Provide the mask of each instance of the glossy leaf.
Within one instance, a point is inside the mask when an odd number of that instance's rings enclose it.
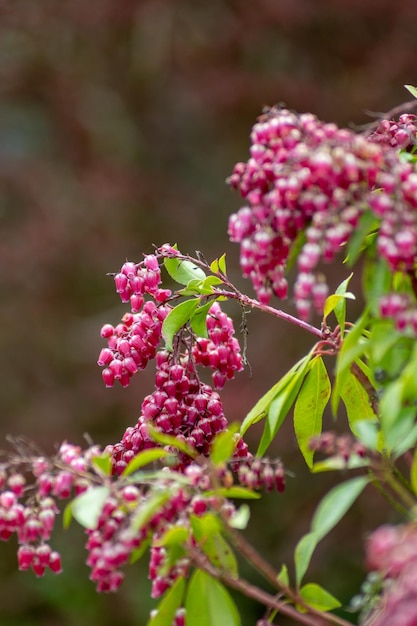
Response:
[[[405,88],[410,92],[413,97],[417,98],[417,88],[411,85],[404,85]]]
[[[111,455],[107,453],[103,453],[103,454],[96,456],[92,458],[92,464],[99,473],[104,476],[111,476],[112,472],[113,463]]]
[[[214,302],[210,301],[205,304],[197,308],[192,316],[190,320],[190,324],[193,331],[197,337],[208,338],[207,323],[207,316],[210,309]]]
[[[185,604],[187,619],[187,626],[241,626],[241,622],[239,614],[235,604],[225,587],[217,580],[211,577],[203,571],[197,569],[193,574],[189,583]]]
[[[164,258],[164,266],[171,277],[177,282],[183,285],[188,285],[189,282],[194,279],[202,280],[207,277],[204,271],[192,262],[185,260],[179,259],[176,257]]]
[[[235,512],[228,521],[228,525],[233,528],[241,530],[244,530],[247,526],[249,522],[250,518],[250,508],[245,502]]]
[[[336,486],[327,493],[320,503],[313,517],[310,532],[300,539],[296,547],[294,556],[297,587],[301,584],[302,579],[309,566],[312,556],[317,545],[344,516],[350,507],[360,494],[368,483],[370,479],[361,476],[349,480]]]
[[[302,384],[305,376],[314,361],[310,361],[310,354],[303,358],[299,368],[293,371],[286,384],[279,392],[270,404],[264,429],[257,452],[257,456],[263,456],[276,435],[292,407]]]
[[[158,511],[170,498],[172,494],[168,489],[163,491],[155,491],[149,495],[145,501],[141,503],[138,509],[135,513],[132,520],[131,527],[133,530],[138,531],[146,525]]]
[[[320,585],[313,583],[309,583],[300,588],[300,596],[306,601],[308,605],[316,609],[324,612],[332,610],[341,606],[341,603],[331,594],[325,590]]]
[[[321,539],[343,518],[347,511],[363,490],[369,481],[368,477],[359,476],[344,482],[331,489],[324,497],[320,503],[313,517],[311,527],[311,531]]]
[[[329,314],[335,310],[338,305],[342,302],[347,299],[354,300],[355,298],[354,294],[350,292],[346,292],[339,294],[333,294],[327,297],[324,307],[324,315],[323,320],[324,324]]]
[[[294,557],[296,581],[297,587],[299,586],[308,568],[315,549],[320,539],[316,533],[310,532],[302,537],[297,544],[295,550]]]
[[[355,454],[351,454],[348,460],[339,455],[330,457],[322,461],[313,464],[311,471],[314,473],[320,473],[328,471],[337,471],[355,469],[369,466],[370,462],[368,459]]]
[[[171,435],[166,434],[157,430],[148,423],[148,432],[151,439],[157,443],[177,449],[192,458],[195,458],[197,455],[196,451],[192,448],[185,442]]]
[[[309,354],[301,359],[271,388],[261,397],[245,418],[241,426],[240,432],[243,436],[248,429],[248,428],[262,419],[266,416],[271,403],[297,375],[297,374],[305,365],[311,357]]]
[[[236,444],[236,438],[235,436],[239,429],[239,424],[231,424],[226,431],[217,434],[212,444],[210,457],[211,461],[215,466],[222,465],[232,457]]]
[[[221,534],[222,526],[219,520],[213,514],[209,513],[200,517],[194,516],[191,517],[191,524],[194,536],[202,549],[212,564],[220,570],[228,573],[234,577],[238,576],[238,567],[236,558],[230,546]]]
[[[312,468],[314,452],[309,446],[311,438],[321,433],[323,413],[330,397],[331,389],[330,381],[325,367],[322,358],[319,357],[313,361],[299,393],[294,408],[294,428],[299,448],[308,466]]]
[[[183,577],[179,577],[165,594],[162,600],[157,607],[157,613],[147,622],[147,626],[172,626],[177,609],[182,606],[186,587],[185,579]]]
[[[74,519],[82,526],[88,529],[94,529],[97,527],[98,521],[104,505],[110,494],[110,489],[105,486],[98,486],[89,489],[75,498],[71,503],[71,512]]]
[[[206,495],[220,495],[227,498],[246,499],[260,499],[262,495],[245,487],[238,486],[234,486],[229,488],[223,487],[218,488],[218,489],[206,492]]]
[[[172,455],[171,453],[161,448],[150,448],[152,449],[147,449],[140,452],[130,461],[122,473],[122,476],[126,476],[131,474],[135,471],[148,464]]]
[[[172,351],[173,347],[173,339],[177,332],[190,320],[197,308],[199,303],[199,299],[195,298],[182,302],[169,312],[162,325],[162,335],[166,345],[167,350]]]
[[[226,276],[226,254],[224,253],[220,258],[216,259],[210,264],[210,268],[213,273],[221,273]]]
[[[283,564],[277,578],[279,584],[283,585],[284,587],[288,587],[289,585],[289,577],[287,565]]]
[[[345,299],[343,299],[338,302],[334,308],[334,313],[340,328],[340,332],[343,337],[345,329],[346,313],[346,306],[347,304]],[[353,276],[352,272],[346,279],[339,284],[335,292],[335,295],[341,295],[346,294],[348,286]]]
[[[340,388],[340,396],[345,406],[350,427],[354,432],[354,426],[356,422],[368,419],[374,420],[376,416],[371,406],[369,396],[367,392],[359,381],[357,377],[352,374],[351,370],[348,370],[344,379],[344,384]]]

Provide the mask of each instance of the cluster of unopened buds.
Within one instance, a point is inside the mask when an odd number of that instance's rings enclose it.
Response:
[[[385,525],[378,528],[369,538],[367,544],[367,563],[369,570],[379,573],[384,582],[384,589],[379,602],[376,607],[364,622],[365,626],[405,626],[411,626],[417,622],[417,526],[413,523],[396,526]]]
[[[394,321],[395,327],[398,331],[403,332],[409,330],[414,334],[417,334],[417,308],[415,307],[415,303],[409,294],[399,293],[391,293],[381,297],[379,301],[379,309],[381,317],[391,319]]]
[[[354,454],[362,458],[369,452],[363,444],[348,434],[343,434],[341,435],[331,431],[326,431],[310,439],[309,445],[310,449],[316,452],[319,452],[329,457],[341,457],[346,463]]]
[[[415,144],[415,116],[402,116],[397,125],[387,120],[382,122],[378,131],[367,137],[320,121],[312,114],[297,114],[286,109],[272,108],[262,116],[252,130],[250,157],[246,163],[238,163],[229,179],[231,186],[239,190],[247,204],[229,218],[229,238],[240,244],[240,261],[243,274],[250,278],[260,301],[267,304],[274,293],[279,299],[287,296],[285,273],[291,248],[303,233],[297,258],[298,274],[294,289],[295,302],[299,316],[306,320],[314,307],[320,314],[328,291],[325,276],[317,269],[321,261],[330,262],[356,231],[362,215],[370,209],[380,223],[377,239],[377,250],[393,271],[407,272],[414,267],[417,251],[417,175],[414,164],[403,161],[397,150]]]

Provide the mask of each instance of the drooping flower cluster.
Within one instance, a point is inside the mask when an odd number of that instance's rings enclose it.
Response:
[[[320,261],[331,261],[356,230],[365,211],[371,209],[380,223],[377,244],[378,251],[393,270],[408,271],[414,266],[417,250],[417,175],[414,164],[402,162],[397,150],[401,143],[399,138],[395,148],[373,136],[368,139],[349,130],[321,122],[312,114],[298,115],[286,109],[270,109],[254,127],[251,136],[251,156],[247,163],[238,163],[229,179],[230,185],[238,190],[248,203],[229,219],[229,235],[231,240],[240,243],[240,261],[243,274],[250,278],[260,301],[267,304],[273,294],[283,299],[288,294],[285,273],[290,252],[297,239],[301,245],[297,255],[298,275],[293,291],[299,316],[307,319],[313,307],[321,312],[327,293],[325,276],[316,270]],[[407,119],[400,128],[409,135],[415,132],[413,124]]]
[[[417,116],[413,114],[404,114],[399,117],[398,121],[394,120],[383,119],[374,131],[369,135],[369,139],[375,143],[384,144],[397,149],[409,150],[416,145],[417,123]]]
[[[340,434],[330,431],[326,431],[318,435],[311,438],[309,442],[309,448],[315,452],[319,452],[329,457],[339,457],[347,463],[353,454],[362,458],[369,452],[363,444],[352,436],[348,434]]]
[[[417,622],[417,528],[415,524],[407,524],[394,527],[386,525],[380,527],[370,537],[367,544],[367,563],[370,570],[379,572],[385,580],[385,588],[378,606],[364,622],[364,626],[401,626],[414,626]]]

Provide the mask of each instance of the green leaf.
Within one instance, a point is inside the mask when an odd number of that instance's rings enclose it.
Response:
[[[359,221],[358,226],[353,233],[347,245],[347,251],[346,262],[349,267],[352,267],[358,259],[362,251],[368,247],[369,239],[369,235],[378,229],[380,221],[372,211],[369,210],[364,212]]]
[[[359,476],[344,482],[331,489],[324,497],[320,503],[313,517],[311,527],[312,532],[321,539],[342,519],[347,511],[363,490],[369,481],[368,477]]]
[[[234,577],[238,576],[238,567],[236,558],[230,546],[221,534],[222,527],[220,521],[212,513],[208,513],[200,517],[191,516],[191,524],[194,536],[201,548],[214,566],[219,569],[228,573]]]
[[[131,524],[131,528],[136,531],[138,531],[147,524],[162,506],[171,498],[172,494],[170,490],[167,489],[163,491],[155,491],[151,493],[145,501],[141,503],[134,515]]]
[[[300,594],[304,601],[310,606],[320,611],[326,612],[332,610],[341,606],[341,603],[332,595],[317,584],[313,583],[309,583],[300,588]]]
[[[290,586],[289,585],[289,577],[287,565],[283,564],[277,578],[278,583],[286,587]]]
[[[192,316],[190,321],[191,327],[196,336],[206,338],[208,337],[207,324],[207,315],[214,302],[210,301],[205,304],[197,308],[195,312]]]
[[[194,279],[202,280],[207,277],[204,271],[192,262],[185,260],[179,259],[175,256],[170,258],[164,258],[164,265],[169,275],[177,282],[183,285],[188,285],[189,282]]]
[[[410,474],[410,481],[414,492],[417,496],[417,448],[414,452],[413,461]]]
[[[315,533],[311,532],[302,537],[297,544],[294,555],[295,570],[297,587],[300,585],[305,573],[306,573],[315,549],[320,539]]]
[[[337,471],[349,469],[355,469],[369,466],[370,462],[369,459],[363,458],[356,454],[351,454],[348,460],[339,455],[331,457],[319,462],[315,463],[312,468],[312,473],[319,473],[329,471]]]
[[[72,502],[71,502],[66,505],[66,506],[63,512],[63,527],[64,529],[68,529],[70,525],[73,518],[72,513]]]
[[[230,424],[227,430],[217,434],[212,444],[210,459],[212,463],[216,466],[222,465],[232,457],[236,444],[236,440],[235,436],[239,429],[239,424]]]
[[[364,354],[368,347],[369,341],[365,334],[365,330],[368,323],[369,313],[366,309],[353,328],[345,337],[338,355],[336,366],[336,378],[334,383],[331,403],[333,415],[336,417],[340,398],[340,393],[344,386],[352,364]]]
[[[190,320],[197,308],[200,300],[196,298],[184,301],[171,310],[165,319],[162,326],[162,335],[166,345],[167,350],[172,351],[173,347],[173,339],[177,332]]]
[[[250,508],[245,502],[235,512],[228,521],[228,525],[232,528],[243,530],[247,527],[250,519]]]
[[[245,487],[234,486],[229,488],[223,487],[219,488],[215,490],[205,492],[206,495],[219,495],[226,498],[247,499],[260,499],[262,495]]]
[[[312,555],[318,543],[344,516],[347,511],[368,483],[369,479],[366,477],[356,477],[338,485],[329,491],[324,497],[320,503],[313,517],[310,532],[301,538],[296,547],[294,556],[295,564],[297,586],[299,586],[310,563]]]
[[[262,419],[266,416],[269,407],[271,403],[280,393],[293,379],[311,357],[310,354],[298,361],[280,380],[261,397],[245,418],[241,426],[240,432],[243,436],[248,429],[248,428]]]
[[[294,428],[299,448],[309,468],[313,466],[313,460],[314,452],[309,446],[311,438],[321,433],[322,427],[322,418],[324,410],[330,397],[331,389],[330,381],[325,367],[322,358],[320,357],[314,360],[298,395],[294,408]]]
[[[192,576],[188,588],[185,605],[187,618],[187,626],[241,626],[241,622],[239,614],[235,604],[225,587],[217,580],[211,577],[203,571],[197,569]]]
[[[351,370],[348,370],[344,379],[344,383],[340,390],[340,396],[345,406],[349,423],[351,430],[355,433],[354,427],[356,422],[368,419],[374,420],[376,416],[371,406],[368,393],[367,392],[357,378],[357,377],[352,374]]]
[[[94,529],[97,527],[98,521],[104,505],[110,494],[110,489],[105,486],[98,486],[89,489],[75,498],[71,503],[71,512],[74,519],[82,526],[88,529]]]
[[[346,293],[336,294],[337,293],[328,296],[325,302],[324,309],[323,323],[326,323],[326,319],[329,314],[335,310],[337,306],[344,300],[348,299],[355,300],[354,294],[350,292],[344,292]]]
[[[225,253],[219,258],[214,260],[210,265],[210,269],[214,274],[221,273],[226,276],[226,255]]]
[[[257,456],[263,456],[272,441],[278,432],[285,419],[289,413],[292,406],[296,398],[302,384],[305,376],[314,361],[310,361],[311,355],[309,354],[302,360],[303,362],[299,369],[293,372],[286,385],[279,393],[270,404],[264,429],[260,443],[257,452]]]
[[[182,606],[186,585],[184,577],[179,577],[172,586],[165,594],[162,600],[157,607],[157,613],[147,622],[147,626],[171,626],[174,621],[176,610]]]
[[[374,421],[367,419],[356,421],[354,424],[353,432],[356,438],[362,443],[370,450],[377,450],[378,448],[379,428],[377,419]]]
[[[346,301],[342,298],[336,305],[334,309],[334,313],[340,328],[340,332],[343,337],[345,329],[346,311]],[[342,295],[346,293],[349,284],[352,277],[354,276],[352,272],[346,279],[339,284],[335,292],[335,295]]]
[[[104,476],[109,476],[112,474],[112,470],[113,464],[111,455],[107,453],[103,453],[103,454],[96,456],[92,458],[92,464],[98,471],[98,473]]]
[[[131,460],[123,471],[121,476],[126,476],[131,474],[135,471],[148,464],[161,459],[168,456],[172,456],[171,453],[161,448],[150,448],[152,449],[147,449],[140,452]]]
[[[410,92],[413,97],[417,98],[417,88],[411,85],[404,85],[405,88]]]
[[[392,279],[392,273],[387,263],[384,258],[379,256],[377,260],[366,258],[362,274],[363,280],[363,290],[367,304],[369,307],[371,312],[375,317],[379,317],[379,302],[381,297],[390,291]]]
[[[197,455],[196,451],[192,448],[185,442],[179,439],[174,436],[166,434],[155,429],[148,423],[147,425],[148,429],[148,433],[151,439],[155,442],[160,444],[164,446],[169,446],[178,450],[186,454],[192,458],[195,458]]]

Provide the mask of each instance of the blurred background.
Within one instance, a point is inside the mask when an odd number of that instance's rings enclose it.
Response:
[[[250,129],[263,106],[278,103],[345,125],[370,121],[366,111],[386,111],[410,98],[402,84],[416,84],[417,4],[411,0],[315,0],[210,0],[17,0],[0,4],[0,281],[2,293],[0,312],[0,440],[8,434],[25,435],[50,453],[64,439],[83,445],[85,432],[101,445],[118,441],[127,426],[136,422],[142,398],[153,389],[153,368],[137,377],[128,389],[105,390],[96,361],[102,342],[98,332],[103,322],[117,322],[124,312],[107,272],[117,271],[125,259],[137,260],[155,244],[176,241],[183,252],[203,251],[208,260],[227,252],[230,275],[252,296],[251,286],[240,278],[237,246],[228,242],[226,231],[229,214],[240,208],[240,199],[224,184],[236,161],[247,159]],[[132,566],[118,595],[98,596],[88,579],[82,530],[75,527],[64,533],[57,529],[55,544],[63,553],[65,573],[36,580],[32,575],[17,572],[15,544],[0,546],[0,624],[6,626],[143,626],[152,607],[145,565]],[[279,568],[283,561],[291,567],[294,543],[306,531],[318,500],[338,477],[310,477],[299,459],[290,422],[283,430],[274,450],[294,475],[284,496],[269,496],[255,505],[248,535]],[[249,354],[254,378],[245,372],[223,392],[229,419],[242,419],[257,398],[311,346],[310,337],[252,312],[249,321]],[[321,545],[312,563],[311,576],[347,603],[363,579],[362,554],[357,548],[373,526],[386,518],[385,504],[370,493]],[[244,626],[252,626],[262,614],[257,606],[243,600]],[[231,305],[227,311],[239,321],[239,311]]]

